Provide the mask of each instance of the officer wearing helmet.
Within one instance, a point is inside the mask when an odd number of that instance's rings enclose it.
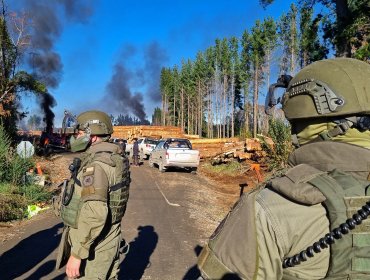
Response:
[[[129,192],[130,176],[128,159],[120,154],[119,146],[107,142],[113,131],[111,120],[106,113],[98,111],[86,111],[77,117],[76,135],[71,138],[70,143],[72,152],[84,152],[75,158],[69,168],[71,172],[71,179],[65,182],[63,189],[59,198],[54,200],[54,208],[63,221],[64,228],[60,245],[58,251],[57,270],[65,265],[68,278],[91,279],[118,279],[119,265],[120,261],[119,254],[120,245],[122,240],[121,233],[121,219],[125,213]]]
[[[275,105],[281,100],[283,110],[292,128],[293,142],[297,148],[289,157],[289,168],[280,172],[263,185],[242,196],[238,202],[216,230],[199,256],[198,265],[204,279],[370,279],[370,222],[367,218],[370,213],[370,65],[354,59],[346,58],[335,58],[316,62],[304,68],[292,79],[282,78],[270,88],[267,105]],[[287,88],[281,99],[274,98],[272,89],[277,86]]]

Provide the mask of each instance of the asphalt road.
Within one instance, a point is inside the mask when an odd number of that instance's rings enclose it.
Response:
[[[122,257],[120,279],[124,280],[153,279],[163,280],[182,279],[187,280],[196,279],[199,273],[195,265],[202,243],[206,238],[205,234],[199,227],[192,216],[193,209],[189,200],[189,193],[208,184],[201,176],[179,171],[169,171],[161,174],[156,168],[149,168],[146,161],[144,165],[137,167],[131,167],[132,180],[128,208],[122,223],[123,236],[130,245],[130,249],[127,255]],[[54,270],[56,255],[62,227],[62,223],[55,217],[51,211],[47,211],[14,228],[14,237],[0,244],[0,279],[66,279],[63,269],[58,271]]]

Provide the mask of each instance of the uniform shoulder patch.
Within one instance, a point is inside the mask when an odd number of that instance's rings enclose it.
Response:
[[[93,172],[94,171],[94,167],[87,167],[86,170],[86,172]]]
[[[83,170],[83,175],[87,174],[90,175],[94,173],[95,167],[91,166],[89,167],[85,167]]]
[[[85,177],[84,175],[82,182],[84,187],[87,187],[93,185],[94,181],[94,176],[90,175],[86,175]]]

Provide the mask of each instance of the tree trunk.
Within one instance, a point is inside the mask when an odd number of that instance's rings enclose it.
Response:
[[[231,107],[231,137],[234,137],[235,133],[234,132],[234,112],[235,104],[234,106],[235,100],[235,91],[234,87],[235,79],[234,74],[232,77],[231,92],[232,96]]]
[[[190,119],[191,115],[190,117],[190,100],[189,100],[190,98],[188,93],[187,98],[187,130],[190,135],[190,130],[191,128],[190,123],[191,125]]]
[[[228,108],[227,107],[227,87],[228,83],[227,79],[227,75],[224,75],[223,98],[223,106],[224,110],[223,119],[223,132],[222,137],[224,138],[226,137],[227,117]]]
[[[203,105],[202,98],[201,83],[202,82],[198,81],[198,97],[199,95],[198,104],[198,128],[197,132],[200,138],[201,136],[202,138],[202,123]]]
[[[181,113],[180,111],[181,115],[181,124],[180,126],[183,131],[184,131],[184,90],[185,89],[181,88]]]
[[[174,101],[173,116],[173,123],[172,121],[173,126],[176,126],[176,91],[174,94],[174,99],[173,103]]]
[[[257,132],[257,124],[258,98],[258,76],[259,62],[257,57],[255,64],[254,83],[254,89],[253,108],[253,137],[256,138]]]
[[[162,96],[162,110],[161,119],[161,123],[164,127],[166,125],[165,118],[165,112],[166,100],[166,96],[164,93]]]
[[[348,6],[348,0],[336,0],[336,12],[337,18],[338,32],[341,33],[348,24],[350,20],[350,12]],[[340,36],[343,34],[339,34],[340,37],[337,41],[336,49],[337,53],[337,56],[342,57],[351,57],[351,48],[350,41],[346,40],[345,36]]]

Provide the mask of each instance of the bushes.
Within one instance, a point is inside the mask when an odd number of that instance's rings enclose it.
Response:
[[[275,145],[272,147],[265,142],[261,142],[264,144],[262,146],[269,156],[269,169],[272,170],[284,168],[287,166],[288,158],[290,153],[292,152],[293,148],[291,141],[291,128],[289,124],[280,119],[275,119],[271,118],[269,121],[269,132],[268,130],[269,137],[271,137]]]
[[[6,194],[0,193],[0,221],[7,221],[24,218],[26,213],[25,211],[27,208],[27,202],[24,196],[17,194]]]
[[[27,209],[27,204],[32,204],[43,201],[49,200],[51,196],[51,193],[43,187],[34,184],[26,183],[24,179],[26,172],[34,166],[34,163],[32,159],[24,159],[20,157],[12,146],[11,140],[5,132],[4,128],[0,124],[0,221],[7,221],[24,217]]]
[[[4,128],[0,125],[0,182],[6,182],[12,185],[18,185],[22,183],[23,177],[26,171],[28,171],[34,165],[32,159],[24,159],[19,156],[13,148],[11,144],[11,140],[5,132]]]

